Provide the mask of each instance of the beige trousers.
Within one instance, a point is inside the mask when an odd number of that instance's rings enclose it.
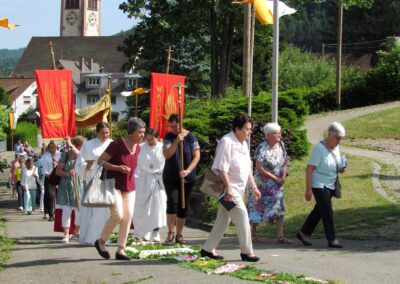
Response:
[[[119,231],[117,244],[121,247],[125,247],[126,245],[133,213],[135,197],[135,191],[131,192],[123,192],[116,189],[115,192],[116,197],[116,201],[114,205],[110,209],[110,216],[105,225],[100,236],[102,240],[107,241],[117,224],[119,224]]]
[[[253,250],[251,238],[250,224],[249,223],[248,214],[244,203],[242,199],[237,202],[237,206],[229,211],[228,211],[221,205],[220,205],[217,213],[217,217],[211,232],[206,242],[202,247],[205,251],[212,252],[218,245],[223,236],[227,230],[229,225],[232,220],[235,225],[237,233],[239,240],[241,253],[245,254],[249,254],[253,253]]]

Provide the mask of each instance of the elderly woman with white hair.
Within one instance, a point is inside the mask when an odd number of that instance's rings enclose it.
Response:
[[[296,237],[306,246],[311,246],[312,244],[308,239],[312,234],[320,219],[322,219],[326,238],[328,242],[328,247],[333,248],[340,248],[344,247],[337,240],[335,235],[332,204],[331,199],[335,193],[336,187],[335,183],[339,172],[344,172],[345,166],[340,155],[339,146],[341,140],[345,135],[345,129],[340,123],[334,122],[328,128],[328,132],[327,137],[315,145],[312,151],[306,170],[306,185],[305,200],[310,201],[313,194],[316,204],[304,223],[301,229],[297,232]]]
[[[257,235],[257,225],[263,222],[273,221],[276,225],[278,242],[282,244],[287,244],[292,243],[284,236],[283,229],[283,222],[285,209],[284,202],[284,185],[287,173],[287,166],[288,158],[284,144],[281,140],[281,127],[276,123],[269,123],[264,126],[263,130],[265,135],[265,139],[257,148],[255,152],[256,168],[254,179],[261,193],[261,197],[257,202],[250,194],[247,205],[251,226],[252,242],[263,242]]]
[[[117,260],[131,260],[126,254],[125,249],[133,213],[135,200],[135,182],[134,173],[137,167],[138,158],[140,151],[140,144],[144,137],[146,124],[139,118],[133,117],[128,120],[127,131],[127,135],[112,141],[107,148],[101,155],[98,160],[98,164],[107,170],[107,178],[115,178],[115,203],[110,208],[110,216],[103,229],[99,239],[95,241],[95,246],[100,256],[106,259],[110,259],[110,255],[106,248],[106,242],[116,226],[119,225],[118,240],[117,242],[118,246],[115,256]]]

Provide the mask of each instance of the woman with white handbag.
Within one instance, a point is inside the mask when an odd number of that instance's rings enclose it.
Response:
[[[98,160],[98,164],[107,170],[107,176],[103,179],[115,179],[115,202],[110,208],[110,216],[103,229],[99,239],[95,242],[95,246],[100,256],[106,259],[110,259],[110,254],[106,249],[105,244],[115,227],[119,225],[118,243],[118,248],[115,256],[117,260],[131,260],[125,253],[125,248],[132,218],[134,206],[135,192],[135,184],[134,173],[137,166],[138,156],[140,152],[140,148],[139,143],[141,143],[144,137],[146,124],[140,118],[134,117],[129,119],[127,127],[127,131],[128,135],[120,138],[112,142]]]
[[[83,184],[87,185],[96,172],[99,166],[96,162],[97,160],[113,140],[109,138],[110,132],[110,128],[108,122],[101,122],[96,125],[96,138],[90,140],[84,143],[76,161],[75,168],[77,174],[83,182]],[[91,208],[82,206],[80,212],[80,235],[79,240],[80,244],[85,245],[89,244],[93,245],[100,235],[102,229],[109,217],[109,208]]]

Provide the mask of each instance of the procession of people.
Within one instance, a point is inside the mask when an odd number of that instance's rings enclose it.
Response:
[[[39,157],[31,148],[26,152],[27,143],[18,142],[15,146],[15,160],[11,162],[10,180],[13,196],[18,195],[18,208],[30,216],[38,204],[46,220],[58,222],[63,234],[61,241],[66,244],[74,236],[81,245],[94,245],[100,256],[106,259],[111,257],[107,247],[107,241],[118,224],[119,228],[115,258],[119,260],[131,260],[124,250],[130,231],[135,238],[161,244],[160,228],[167,227],[167,235],[163,244],[187,244],[183,233],[187,212],[187,205],[196,177],[196,168],[200,160],[200,145],[195,135],[190,131],[180,127],[180,117],[173,113],[168,120],[169,131],[162,140],[155,128],[147,128],[144,121],[136,117],[129,118],[127,126],[127,135],[114,140],[110,139],[110,125],[103,121],[96,125],[96,138],[88,141],[83,137],[64,138],[62,148],[53,141],[43,146]],[[253,249],[253,243],[263,242],[257,231],[257,226],[263,222],[275,222],[278,242],[286,245],[292,243],[283,233],[285,207],[284,202],[284,186],[288,171],[288,156],[286,146],[281,140],[281,127],[276,123],[267,123],[263,128],[265,138],[258,146],[251,158],[247,141],[253,130],[253,119],[245,115],[236,115],[232,122],[232,131],[224,135],[218,143],[211,169],[221,180],[222,188],[217,216],[212,231],[200,251],[201,256],[216,259],[224,259],[215,251],[232,220],[235,225],[240,243],[240,256],[243,261],[255,262],[259,260]],[[322,219],[329,248],[342,248],[335,235],[331,199],[338,191],[336,181],[339,173],[343,173],[345,169],[339,149],[339,144],[345,133],[343,126],[335,121],[327,128],[328,136],[315,146],[307,166],[305,198],[308,202],[313,194],[317,203],[296,236],[304,246],[313,245],[309,239],[316,225]],[[108,206],[85,206],[84,199],[96,178],[113,181],[114,202]],[[54,174],[60,178],[54,183]],[[61,209],[60,216],[55,212]]]

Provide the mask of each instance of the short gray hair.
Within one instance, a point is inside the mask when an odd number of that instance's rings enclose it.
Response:
[[[329,125],[328,130],[328,134],[333,135],[340,137],[344,137],[345,135],[345,128],[338,122],[333,122],[333,123]]]
[[[279,124],[277,123],[268,123],[263,127],[263,131],[265,135],[266,135],[270,134],[274,132],[281,131],[281,128]]]
[[[145,122],[140,118],[136,117],[132,117],[128,120],[127,129],[127,133],[130,134],[134,133],[137,130],[141,128],[145,128],[146,126]]]

